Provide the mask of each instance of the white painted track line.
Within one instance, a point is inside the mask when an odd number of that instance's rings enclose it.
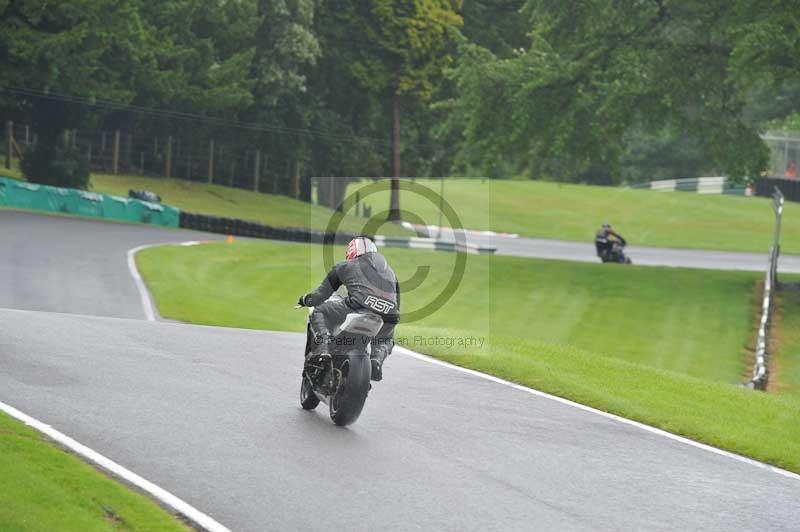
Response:
[[[127,262],[129,270],[135,282],[140,298],[146,319],[149,321],[156,321],[156,315],[155,308],[147,288],[136,266],[135,259],[135,254],[140,251],[157,245],[143,245],[128,250],[127,255]],[[187,242],[180,245],[193,245]]]
[[[200,511],[176,496],[145,479],[97,452],[83,445],[48,425],[0,401],[0,409],[10,416],[39,431],[66,448],[70,450],[92,463],[148,493],[162,504],[175,511],[208,532],[231,532],[230,530],[206,514]]]
[[[768,470],[786,477],[800,480],[800,474],[779,468],[762,462],[677,435],[649,425],[616,415],[518,384],[470,369],[451,364],[407,349],[396,345],[394,351],[429,363],[465,373],[500,384],[540,397],[544,398],[632,426],[669,439],[742,462],[759,468]]]
[[[48,425],[0,401],[0,410],[44,434],[64,447],[72,451],[91,463],[126,481],[149,494],[165,506],[173,510],[204,530],[211,532],[232,532],[228,528],[176,496],[90,448],[85,446]],[[148,290],[135,264],[135,254],[139,251],[155,245],[144,245],[132,249],[127,252],[127,260],[129,269],[138,289],[146,319],[150,321],[156,321],[156,313]],[[184,243],[181,245],[192,245],[195,243]]]

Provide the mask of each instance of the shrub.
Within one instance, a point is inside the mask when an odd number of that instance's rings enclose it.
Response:
[[[66,147],[57,142],[48,142],[42,139],[40,142],[26,150],[20,164],[23,173],[27,180],[31,182],[62,187],[84,189],[88,187],[90,175],[90,169],[88,161],[85,155],[75,148],[71,147]]]

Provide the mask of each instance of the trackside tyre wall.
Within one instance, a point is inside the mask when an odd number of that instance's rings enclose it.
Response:
[[[775,185],[779,188],[783,194],[786,200],[800,202],[800,179],[789,179],[765,177],[759,177],[755,183],[755,196],[772,197]]]
[[[303,228],[282,228],[245,220],[213,216],[185,211],[180,211],[179,220],[180,227],[195,230],[237,236],[308,243],[344,244],[359,235],[352,233],[332,233]]]

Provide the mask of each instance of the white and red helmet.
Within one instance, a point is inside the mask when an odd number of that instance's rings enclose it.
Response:
[[[346,260],[352,260],[367,253],[373,252],[377,252],[377,248],[373,241],[366,237],[358,237],[351,240],[348,244],[346,250]]]

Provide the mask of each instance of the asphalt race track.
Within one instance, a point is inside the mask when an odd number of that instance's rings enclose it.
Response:
[[[769,249],[765,249],[763,253],[754,253],[630,246],[625,249],[625,253],[638,265],[679,267],[724,270],[766,271]],[[468,243],[495,248],[497,254],[524,257],[599,263],[593,241],[581,242],[528,238],[524,237],[514,238],[503,236],[491,236],[471,233],[463,237]],[[800,256],[782,255],[779,260],[779,272],[788,273],[800,273]],[[443,231],[440,238],[450,241],[455,240],[452,231]]]
[[[128,272],[127,251],[139,245],[216,238],[220,236],[151,226],[116,223],[105,223],[65,216],[49,216],[2,209],[0,213],[0,249],[4,259],[0,261],[0,307],[142,319],[143,313],[139,293]]]
[[[149,228],[0,211],[6,255],[3,263],[0,319],[0,400],[52,426],[180,497],[233,530],[554,530],[563,531],[608,530],[796,531],[800,520],[800,480],[699,448],[594,413],[398,353],[387,364],[385,381],[376,385],[360,420],[347,430],[332,426],[322,405],[312,414],[299,409],[298,396],[302,335],[147,322],[125,262],[126,249],[148,243],[197,239],[197,234]]]

